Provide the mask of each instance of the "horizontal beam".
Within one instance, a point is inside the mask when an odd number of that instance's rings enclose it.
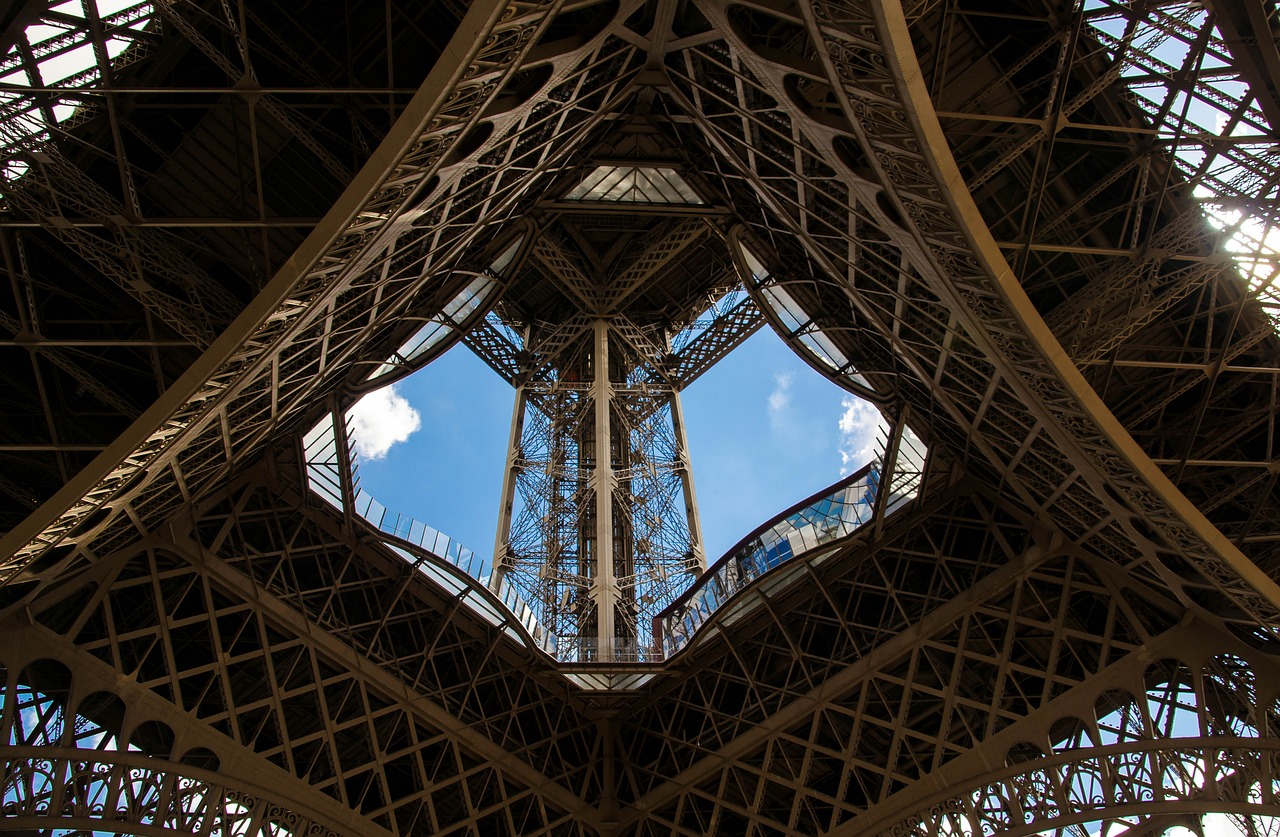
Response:
[[[50,339],[33,337],[26,338],[0,339],[0,347],[51,348],[62,348],[141,347],[152,348],[187,347],[192,345],[188,340],[134,339]]]
[[[72,444],[17,444],[13,445],[0,445],[0,453],[54,452],[99,452],[105,449],[105,445],[100,444],[94,445]]]
[[[1221,255],[1203,255],[1187,253],[1160,253],[1154,250],[1096,247],[1076,245],[1026,243],[999,241],[997,245],[1001,250],[1026,251],[1040,253],[1047,253],[1077,255],[1092,255],[1117,258],[1146,258],[1158,255],[1168,261],[1199,262],[1218,262],[1224,260]]]
[[[61,98],[70,98],[78,96],[95,97],[113,94],[146,95],[207,95],[217,97],[228,95],[242,95],[248,97],[264,95],[295,95],[311,97],[318,95],[367,95],[374,96],[397,95],[412,95],[417,92],[416,88],[287,87],[189,87],[115,86],[105,83],[95,83],[94,87],[41,86],[37,87],[9,83],[0,85],[0,92],[24,94],[29,93],[54,94]]]
[[[196,228],[259,229],[292,228],[310,228],[319,224],[320,218],[274,218],[266,220],[231,220],[224,218],[183,218],[131,220],[121,217],[107,221],[100,218],[67,218],[59,216],[50,220],[58,228],[175,228],[179,229]],[[48,224],[35,221],[5,220],[0,222],[0,229],[44,229]]]
[[[1270,470],[1274,472],[1280,472],[1280,461],[1272,460],[1231,460],[1160,458],[1153,458],[1152,461],[1158,466],[1177,466],[1231,468],[1260,468]]]
[[[1101,358],[1080,362],[1080,366],[1104,366],[1122,368],[1155,369],[1193,371],[1200,371],[1210,375],[1214,372],[1271,375],[1280,374],[1280,367],[1272,367],[1228,364],[1219,369],[1217,363],[1212,361],[1203,363],[1117,359],[1113,360]]]
[[[538,204],[541,209],[564,214],[625,214],[629,215],[644,214],[659,215],[665,217],[683,216],[702,217],[727,217],[732,215],[727,208],[695,204],[690,205],[607,201],[548,201]]]
[[[1148,127],[1128,125],[1100,124],[1077,122],[1061,117],[1032,118],[1009,115],[945,111],[938,111],[937,116],[944,120],[965,120],[1004,124],[1029,125],[1059,132],[1070,129],[1104,131],[1157,137],[1162,140],[1172,140],[1166,127]],[[1188,135],[1181,140],[1182,145],[1204,145],[1208,140],[1216,144],[1268,144],[1274,141],[1270,136],[1259,134],[1243,134],[1227,136],[1214,135],[1208,138],[1198,135]]]

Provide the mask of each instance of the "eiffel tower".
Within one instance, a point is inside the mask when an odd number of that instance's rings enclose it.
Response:
[[[423,3],[14,0],[0,5],[0,255],[9,290],[0,293],[0,673],[1,831],[19,834],[426,835],[1280,834],[1280,455],[1275,221],[1280,223],[1280,21],[1262,0],[991,2],[984,0],[441,0]],[[760,326],[772,329],[820,374],[876,406],[889,422],[880,457],[830,490],[769,521],[726,556],[703,555],[677,393]],[[518,389],[493,570],[436,530],[386,512],[359,489],[345,413],[362,394],[418,370],[462,340]]]

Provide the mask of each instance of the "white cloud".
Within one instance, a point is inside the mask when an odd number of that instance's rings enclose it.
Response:
[[[418,411],[403,397],[397,393],[393,385],[369,393],[353,406],[349,412],[356,451],[360,457],[370,460],[382,460],[392,446],[405,440],[421,427],[421,417]]]
[[[839,450],[841,458],[841,474],[845,475],[862,466],[872,458],[875,452],[878,431],[887,426],[880,414],[872,404],[852,396],[845,396],[842,401],[843,412],[839,421]]]
[[[786,413],[791,401],[790,389],[794,378],[792,373],[779,373],[774,375],[775,386],[768,398],[768,411],[770,424],[775,430],[781,428],[786,422]]]

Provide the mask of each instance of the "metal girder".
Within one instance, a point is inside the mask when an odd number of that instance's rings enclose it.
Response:
[[[122,230],[120,237],[122,259],[113,256],[101,237],[77,227],[59,225],[64,204],[74,205],[77,214],[87,213],[107,218],[121,215],[129,210],[111,204],[111,199],[103,190],[76,170],[55,151],[38,151],[36,168],[44,177],[45,183],[35,184],[32,173],[18,182],[18,188],[7,187],[0,191],[6,200],[25,213],[42,220],[44,228],[60,239],[79,256],[115,283],[151,313],[201,349],[212,341],[215,329],[198,296],[200,287],[217,288],[211,281],[196,285],[197,275],[183,275],[183,284],[195,291],[193,299],[183,299],[154,286],[152,282],[177,276],[188,261],[172,248],[146,247],[149,243],[135,232]],[[226,316],[232,304],[218,305]],[[212,295],[220,303],[225,303],[226,295]]]
[[[498,714],[535,711],[578,724],[551,693],[539,699],[501,659],[511,653],[495,649],[511,640],[472,618],[470,627],[431,614],[411,591],[391,598],[350,557],[365,550],[349,535],[329,534],[302,515],[288,525],[296,530],[282,542],[275,538],[275,512],[249,513],[245,501],[263,489],[249,485],[194,526],[214,535],[211,547],[182,537],[156,542],[142,554],[99,565],[95,585],[36,603],[49,632],[41,643],[25,643],[29,651],[76,659],[58,645],[76,638],[77,653],[136,668],[134,689],[155,716],[177,727],[183,712],[192,712],[230,738],[202,740],[222,761],[265,793],[293,773],[295,786],[326,802],[321,820],[356,834],[373,825],[397,834],[409,808],[416,819],[429,815],[438,828],[457,825],[448,816],[483,821],[490,803],[477,799],[459,814],[449,810],[479,774],[497,775],[502,797],[512,804],[524,796],[579,818],[586,813],[580,798],[530,765],[543,745],[530,741],[523,756],[511,756],[489,736],[506,724],[499,718],[462,720],[480,701]],[[319,590],[308,586],[306,564],[325,561],[335,553],[347,553],[347,564]],[[415,636],[437,634],[409,658],[393,651],[392,635]],[[387,569],[421,587],[429,581],[388,553]],[[419,666],[419,684],[436,683],[424,692],[404,683],[410,664]],[[407,752],[418,777],[411,794],[402,786]],[[376,625],[355,621],[371,605],[383,613]],[[492,699],[504,679],[517,688],[505,701]],[[579,732],[569,728],[552,739],[563,750]],[[563,767],[553,760],[542,764],[564,783]],[[443,667],[448,658],[471,660],[469,667]],[[335,814],[348,806],[363,813],[358,819]],[[239,557],[233,565],[216,556],[223,549]],[[431,764],[445,744],[449,749],[443,763]],[[258,557],[237,568],[247,554]]]
[[[474,53],[479,63],[468,65],[473,77],[461,80],[455,68],[442,66],[430,76],[372,161],[355,179],[346,196],[309,237],[304,253],[295,258],[141,420],[59,494],[4,539],[5,551],[23,556],[9,561],[7,579],[12,579],[30,559],[74,531],[79,538],[99,530],[103,521],[94,519],[88,531],[75,528],[126,485],[136,492],[133,477],[146,470],[150,481],[168,470],[156,466],[171,463],[181,448],[185,452],[185,482],[199,482],[227,465],[218,414],[242,436],[241,450],[260,442],[278,417],[260,402],[233,402],[231,396],[256,382],[259,389],[269,375],[270,347],[278,351],[290,341],[330,346],[328,315],[341,289],[356,281],[382,249],[391,224],[380,220],[394,211],[404,211],[432,168],[439,168],[449,148],[474,119],[477,105],[494,95],[496,82],[506,75],[527,42],[498,39],[487,48],[474,33],[494,27],[511,35],[545,22],[548,9],[531,9],[526,16],[497,23],[480,7],[473,7],[468,23],[457,37],[461,52]],[[303,394],[313,388],[327,358],[322,354],[310,361],[307,375],[281,380],[278,388],[292,390],[295,410]],[[138,503],[156,502],[157,511],[168,508],[163,487],[157,484]],[[447,90],[455,94],[446,105],[441,99]]]
[[[745,295],[736,305],[719,315],[679,351],[673,353],[671,376],[680,390],[686,388],[703,373],[713,366],[754,333],[764,322],[763,315],[751,297]]]
[[[235,116],[221,123],[230,133],[210,136],[211,115],[237,110],[226,93],[171,95],[171,86],[135,82],[158,65],[192,73],[182,37],[163,37],[152,4],[116,4],[108,14],[89,1],[36,11],[41,23],[19,32],[21,44],[0,59],[6,79],[4,145],[5,199],[4,265],[12,295],[2,306],[30,333],[51,340],[82,339],[101,344],[93,353],[66,353],[67,363],[51,363],[15,344],[32,373],[14,384],[29,401],[46,406],[56,432],[105,446],[187,367],[198,351],[177,333],[201,329],[208,340],[239,311],[260,280],[245,268],[245,243],[236,236],[208,235],[209,229],[242,223],[235,189],[255,167],[251,158],[268,162],[279,147],[235,132]],[[5,469],[27,483],[41,502],[90,461],[90,456],[32,455],[6,457]],[[273,195],[268,210],[298,219],[314,210],[297,211],[292,196],[325,190],[325,184]],[[263,251],[294,249],[297,233],[277,234],[263,227]],[[88,380],[118,396],[99,407],[83,401]],[[181,233],[161,230],[175,204],[196,209],[174,225]],[[185,144],[201,149],[198,162],[169,147],[177,127]],[[166,97],[163,111],[127,92],[140,88]],[[0,529],[9,530],[28,514],[3,508]],[[347,102],[358,103],[358,73],[348,76]],[[9,351],[2,364],[12,370],[18,352]],[[258,188],[273,188],[271,174]],[[269,254],[260,266],[271,272]],[[194,176],[193,162],[206,177]]]
[[[376,833],[383,830],[243,748],[232,746],[211,726],[184,727],[183,712],[151,690],[137,684],[120,682],[113,674],[114,665],[67,644],[42,626],[24,625],[14,620],[5,631],[19,639],[0,662],[8,677],[4,718],[10,734],[25,750],[6,750],[5,771],[10,787],[19,788],[13,799],[17,814],[37,820],[48,812],[48,798],[62,798],[73,816],[89,820],[102,816],[104,795],[116,796],[112,812],[121,811],[139,825],[172,816],[172,808],[195,802],[209,815],[236,818],[235,802],[248,798],[245,815],[257,819],[267,815],[267,806],[279,806],[324,828],[327,833]],[[150,728],[161,732],[160,739],[174,751],[148,766],[146,757],[122,752]],[[73,736],[58,714],[39,712],[37,721],[20,713],[52,701],[75,719],[78,705],[84,718]],[[207,801],[184,795],[167,798],[161,787],[191,780],[211,793]],[[70,770],[31,776],[29,772],[43,757],[69,766]],[[133,795],[122,793],[116,783],[140,780],[160,786]],[[111,787],[90,789],[75,779],[90,776]],[[102,733],[101,750],[85,744]],[[69,683],[59,679],[59,672],[70,673]],[[265,804],[258,806],[251,801],[257,793]],[[113,702],[129,712],[111,711]],[[23,687],[44,694],[23,693]],[[44,679],[30,677],[38,671]]]
[[[680,582],[704,562],[677,391],[666,377],[667,347],[623,312],[600,317],[576,307],[543,342],[559,343],[556,334],[575,334],[549,357],[532,342],[536,368],[518,381],[519,392],[510,435],[494,570],[488,584],[495,590],[511,585],[535,614],[541,628],[555,637],[555,653],[562,662],[640,661],[653,655],[650,631],[654,616],[678,595]]]
[[[610,298],[607,306],[612,309],[622,309],[633,296],[658,272],[710,231],[710,227],[702,217],[681,222],[670,228],[661,228],[652,235],[652,240],[644,240],[637,246],[641,256],[633,260],[628,260],[621,273],[613,280],[609,289]]]
[[[1247,74],[1260,107],[1271,125],[1280,124],[1280,55],[1276,43],[1274,10],[1259,0],[1244,0],[1240,2],[1226,2],[1215,0],[1207,6],[1215,13],[1216,22],[1241,69]]]
[[[674,734],[648,718],[654,712],[687,731],[677,739],[698,762],[674,779],[660,768],[651,775],[665,784],[641,800],[619,799],[635,827],[669,821],[663,795],[706,794],[698,776],[786,789],[798,799],[800,819],[778,822],[776,810],[725,799],[719,821],[768,824],[784,831],[810,834],[812,810],[832,810],[839,797],[821,777],[832,763],[844,764],[848,782],[862,782],[875,763],[852,745],[895,753],[915,766],[983,764],[990,734],[1000,747],[1057,727],[1052,718],[1072,715],[1117,683],[1139,684],[1153,652],[1166,647],[1191,660],[1241,646],[1204,631],[1155,638],[1176,620],[1151,597],[1087,570],[1087,563],[1028,540],[1026,522],[974,501],[962,486],[950,499],[897,521],[861,560],[823,561],[785,590],[762,597],[768,620],[733,619],[696,652],[708,658],[632,698],[631,719],[616,728],[620,776],[633,788],[653,737]],[[516,777],[545,745],[524,745],[514,763],[485,741],[481,731],[512,730],[502,716],[532,718],[553,710],[592,746],[596,725],[552,689],[537,699],[533,680],[480,648],[496,639],[447,629],[463,614],[421,578],[412,593],[374,580],[372,554],[350,544],[351,535],[317,535],[333,524],[261,503],[265,486],[247,484],[197,516],[192,531],[204,544],[179,538],[97,566],[88,586],[33,602],[41,643],[24,643],[29,655],[75,659],[58,647],[73,640],[91,666],[108,683],[113,664],[136,671],[134,728],[146,717],[179,721],[192,712],[217,728],[227,719],[235,747],[212,730],[203,738],[226,765],[234,753],[252,759],[279,753],[312,793],[330,786],[327,770],[364,772],[362,749],[317,760],[313,748],[368,728],[368,740],[395,741],[398,713],[409,711],[438,734],[411,733],[362,786],[364,815],[400,834],[415,821],[438,831],[453,824],[438,801],[476,772],[421,758],[418,774],[444,769],[432,792],[419,797],[391,781],[390,768],[415,748],[434,753],[442,740],[455,740],[463,753],[489,752],[486,766]],[[565,820],[532,820],[520,793],[506,792],[492,811],[483,807],[461,815],[481,824],[497,810],[517,812],[531,834]],[[851,642],[825,659],[801,638],[828,621]],[[1012,540],[982,565],[973,542],[952,541],[952,553],[936,551],[966,519],[974,537],[992,544]],[[1022,657],[1051,635],[1060,665],[1040,680]],[[351,557],[317,588],[307,566],[324,567],[335,549]],[[249,761],[239,774],[279,786],[280,767]],[[931,732],[936,710],[915,714],[937,701],[950,705],[952,732]],[[735,681],[754,691],[754,702],[772,721],[729,699]],[[812,752],[801,772],[774,776],[792,750]],[[425,649],[413,638],[424,618],[444,632]],[[518,685],[519,705],[494,699],[491,687],[502,682]],[[369,630],[414,646],[415,656],[400,656]],[[416,656],[434,673],[405,691]],[[555,799],[571,776],[558,776],[538,792]],[[907,752],[905,742],[942,734],[925,752]],[[470,716],[471,732],[448,719],[483,709],[497,717]],[[191,654],[205,633],[223,653]],[[1198,745],[1195,738],[1161,744],[1172,755]],[[910,705],[914,710],[889,725],[879,713]],[[543,765],[554,770],[571,739],[563,739]],[[913,690],[917,698],[887,701],[896,683]],[[596,822],[596,811],[579,807],[573,819],[582,826]],[[313,693],[334,718],[317,726]],[[689,724],[697,714],[719,719],[695,734]],[[887,593],[906,624],[876,605]],[[866,728],[837,732],[857,711]],[[352,643],[367,650],[364,664],[349,659]],[[794,593],[814,586],[826,594],[819,601]],[[442,654],[473,661],[468,665],[443,664]],[[858,590],[858,600],[837,605],[846,590]],[[336,711],[341,694],[360,704]],[[879,738],[895,728],[903,745]],[[760,762],[751,753],[762,748],[775,754]],[[213,551],[236,556],[234,565],[214,557]],[[1006,550],[1021,550],[1021,559],[1005,562]],[[444,677],[433,690],[418,692],[429,680]],[[821,611],[843,607],[839,622]],[[1065,756],[1027,769],[1050,769]],[[772,663],[791,657],[792,672]],[[740,731],[725,741],[725,723]],[[829,824],[861,822],[843,815]],[[1086,748],[1073,758],[1095,758]]]
[[[544,232],[537,237],[532,254],[546,269],[550,278],[568,292],[588,314],[598,314],[601,310],[600,288],[588,275],[589,271],[565,245]]]
[[[56,827],[97,831],[103,828],[103,809],[144,833],[189,834],[209,831],[258,833],[267,831],[282,821],[317,835],[380,833],[376,831],[328,829],[322,822],[268,799],[261,788],[213,772],[134,753],[78,750],[74,748],[17,746],[9,748],[4,779],[11,790],[5,829],[18,834],[37,834],[56,822]],[[50,800],[62,814],[50,817]]]
[[[956,4],[730,4],[705,0],[684,11],[629,2],[587,27],[592,5],[474,7],[440,67],[319,229],[199,361],[174,371],[159,358],[173,335],[142,307],[176,318],[168,298],[132,296],[131,345],[162,396],[78,479],[64,460],[64,491],[3,540],[10,622],[23,639],[129,703],[129,729],[159,720],[254,776],[288,821],[341,831],[653,834],[1041,831],[1095,820],[1149,830],[1208,809],[1254,816],[1274,804],[1274,700],[1277,587],[1275,302],[1271,237],[1278,185],[1269,58],[1219,32],[1201,3],[1015,5],[992,36],[987,13]],[[542,197],[619,125],[662,135],[717,193],[716,224],[740,222],[758,258],[824,289],[792,297],[848,364],[813,364],[836,381],[853,370],[927,438],[936,467],[915,506],[832,552],[756,580],[673,660],[594,680],[633,688],[580,692],[590,673],[552,664],[476,613],[421,553],[407,564],[353,514],[308,501],[290,433],[323,403],[331,411],[366,351],[409,328],[394,324],[431,280],[531,208],[562,212]],[[94,380],[30,299],[54,285],[47,265],[29,271],[19,245],[6,254],[15,307],[1,311],[16,351],[30,334],[38,371],[24,391],[62,459],[95,441],[60,437],[62,394],[35,391]],[[490,325],[466,338],[496,367],[579,429],[590,407],[583,382],[531,380],[580,350],[589,315],[549,324],[532,319],[521,347]],[[118,800],[142,757],[100,758],[39,742],[8,751],[26,789],[37,787],[32,759],[56,761],[74,827],[93,830],[77,790],[89,763]],[[670,212],[688,247],[638,244],[617,298],[650,292],[702,246],[688,206]],[[675,355],[675,381],[689,382],[761,320],[759,308],[736,306]],[[133,117],[106,101],[112,152],[76,167],[128,207],[142,153],[123,153]],[[9,242],[69,241],[94,264],[105,259],[89,212],[58,216],[33,202]],[[144,736],[161,797],[190,779],[211,798],[208,816],[255,829],[271,818],[259,807],[236,813],[223,786],[179,767]],[[6,669],[4,722],[14,729],[21,700],[46,718],[81,709],[45,672]],[[607,304],[584,264],[617,264],[585,225],[640,224],[611,206],[604,221],[573,207],[583,253],[568,291],[584,309]],[[263,265],[281,264],[257,163],[233,178]],[[241,61],[209,55],[220,75],[253,68],[248,31],[221,7],[189,41],[204,55],[219,35]],[[349,146],[288,116],[275,126],[328,163],[360,145],[367,121],[353,117]],[[650,323],[631,319],[617,348],[659,366],[668,361]],[[327,62],[324,47],[274,39],[304,62]],[[3,490],[23,507],[43,499],[6,473]],[[141,797],[122,809],[140,825],[162,808]],[[110,230],[139,253],[161,237]],[[118,411],[151,391],[134,386],[106,405]],[[234,469],[261,460],[256,480],[227,483]],[[35,802],[9,824],[43,829]],[[1254,4],[1217,15],[1228,24],[1262,14]],[[1190,703],[1199,736],[1170,724]],[[99,296],[101,279],[76,274],[72,288]],[[630,433],[652,399],[616,418]],[[194,239],[203,248],[241,222],[229,210],[226,228]],[[4,450],[37,445],[30,430]],[[1172,790],[1146,776],[1179,775]]]
[[[78,359],[72,354],[59,347],[43,348],[41,353],[52,363],[77,380],[79,384],[91,392],[105,404],[112,406],[125,415],[136,418],[139,412],[138,408],[110,389],[100,381],[84,372]],[[39,343],[41,338],[24,330],[18,321],[0,311],[0,324],[15,337],[29,338],[20,342],[35,348]]]
[[[1057,495],[1055,519],[1095,532],[1095,549],[1108,554],[1133,550],[1132,536],[1121,528],[1097,530],[1096,522],[1116,500],[1098,487],[1085,499],[1086,485],[1134,478],[1122,470],[1100,473],[1092,453],[1119,444],[1126,460],[1143,464],[1145,457],[1087,387],[1081,387],[1070,364],[1058,355],[1047,331],[1029,337],[1025,329],[1040,320],[1020,288],[1014,285],[993,240],[980,258],[966,248],[957,249],[956,242],[972,235],[990,235],[966,192],[942,191],[942,204],[923,184],[932,177],[917,178],[920,151],[928,150],[927,166],[944,166],[951,160],[923,89],[907,83],[918,78],[908,71],[887,75],[879,87],[867,80],[863,70],[833,68],[830,78],[839,79],[850,104],[850,131],[877,144],[883,156],[891,146],[900,146],[900,167],[886,166],[877,174],[898,190],[903,209],[879,207],[871,215],[895,246],[910,254],[921,278],[908,305],[933,313],[931,318],[944,322],[962,313],[963,342],[953,342],[951,355],[938,370],[943,377],[954,375],[953,383],[931,393],[934,399],[954,398],[950,409],[954,417],[971,410],[978,418],[978,444],[995,442],[995,437],[981,428],[1004,423],[1014,444],[1003,454],[992,448],[988,453],[1011,484],[1023,482],[1030,494]],[[1144,508],[1143,513],[1161,518],[1157,528],[1166,533],[1190,525],[1206,548],[1217,557],[1195,562],[1202,573],[1222,585],[1227,564],[1251,580],[1233,594],[1252,600],[1258,615],[1271,609],[1276,590],[1259,596],[1250,590],[1269,590],[1272,582],[1225,542],[1148,460],[1142,469],[1143,477],[1132,488],[1133,495],[1152,499],[1150,485],[1160,485],[1170,510],[1156,514],[1153,508]],[[831,42],[830,54],[841,58],[849,38],[868,49],[885,49],[852,29],[873,26],[873,14],[860,24],[858,14],[816,7],[813,20],[831,21],[820,28],[810,22],[812,38]],[[869,312],[896,299],[886,294],[883,303],[872,295],[871,284],[883,280],[870,270],[853,275],[855,298],[863,297]],[[830,272],[838,275],[846,254],[831,252],[824,241],[810,238],[808,248]],[[1098,430],[1078,435],[1070,444],[1057,437],[1066,414],[1073,413]],[[879,101],[891,88],[913,97],[912,104],[901,111],[867,107],[866,101]],[[787,98],[777,77],[782,71],[756,62],[767,81],[750,80],[745,69],[738,72],[741,82],[773,86],[778,101]],[[905,347],[905,354],[927,357],[937,351],[938,338],[928,336]],[[743,143],[737,125],[743,118],[735,113],[732,125],[706,124],[709,131],[720,132],[726,142]],[[885,337],[901,336],[902,314],[890,306],[883,316]],[[895,138],[925,131],[934,141],[919,150],[904,148]],[[758,181],[782,207],[795,199],[763,178]],[[903,39],[884,53],[894,61],[910,61]],[[1018,314],[1000,322],[997,313],[1009,299],[1018,300]],[[993,380],[1009,392],[995,399],[980,396]],[[881,20],[886,35],[896,37],[906,26]],[[1026,383],[1032,367],[1041,367],[1034,391]],[[1057,461],[1057,477],[1045,480],[1045,466]],[[1039,417],[1013,415],[1034,405]],[[757,232],[762,239],[774,234],[767,227]],[[1128,515],[1130,501],[1116,512]],[[895,113],[906,114],[902,121],[888,118]],[[951,237],[943,230],[964,228]],[[1080,489],[1056,493],[1064,485]],[[963,345],[967,350],[963,358],[955,351]],[[837,182],[823,187],[835,191]],[[1061,453],[1064,443],[1071,453]]]
[[[986,575],[976,566],[954,574],[961,553],[974,554],[964,540],[955,540],[956,557],[924,553],[929,530],[944,531],[974,512],[957,503],[945,511],[935,502],[930,517],[917,513],[890,525],[887,541],[865,552],[869,564],[847,561],[816,566],[810,578],[793,579],[790,590],[813,583],[828,592],[826,604],[810,599],[797,610],[795,595],[775,589],[769,596],[768,620],[739,618],[703,645],[703,659],[678,681],[659,685],[634,721],[628,768],[639,789],[637,822],[678,825],[696,797],[718,828],[863,833],[892,817],[893,805],[919,805],[924,787],[967,787],[963,770],[988,770],[992,756],[1021,741],[1044,742],[1064,717],[1076,717],[1119,681],[1133,691],[1153,659],[1139,649],[1164,648],[1186,659],[1200,659],[1177,624],[1177,609],[1145,592],[1123,594],[1124,577],[1059,552],[1053,544],[1026,544],[1023,558]],[[745,813],[724,800],[726,784],[745,787],[746,799],[787,785],[784,808],[752,807]],[[823,643],[827,660],[815,655],[811,636],[817,631],[877,641]],[[1024,667],[1020,655],[1034,647],[1059,662],[1048,669]],[[903,563],[937,567],[949,582],[940,586]],[[666,735],[693,743],[685,752],[666,752],[655,744]],[[1199,632],[1209,655],[1234,643]],[[917,582],[929,592],[929,605],[913,594]],[[839,573],[855,573],[865,580],[836,581]],[[859,598],[843,600],[851,588]]]
[[[519,360],[522,349],[514,344],[496,327],[485,318],[464,335],[463,342],[507,382],[514,384],[521,374],[521,366]]]
[[[1039,809],[1038,821],[1052,828],[1054,815],[1041,800],[1051,798],[1064,801],[1063,812],[1094,812],[1102,817],[1160,817],[1175,811],[1243,810],[1260,800],[1247,798],[1253,786],[1263,795],[1275,793],[1261,777],[1272,773],[1277,755],[1271,751],[1275,740],[1265,736],[1253,743],[1248,719],[1268,701],[1257,693],[1256,680],[1267,676],[1268,663],[1222,650],[1233,643],[1208,626],[1187,619],[1150,641],[1151,654],[1113,666],[1023,720],[1000,731],[991,748],[1009,753],[1006,764],[994,765],[968,752],[937,772],[934,778],[942,786],[970,789],[988,782],[1002,788],[993,795],[1011,802],[1018,795],[1009,793],[1013,785],[1037,775],[1048,780],[1039,792],[1021,797],[1030,807]],[[906,833],[934,833],[925,820],[938,815],[935,800],[903,792],[857,819],[863,833],[892,832],[911,822]],[[1074,792],[1054,785],[1065,775],[1091,762],[1126,778],[1114,785],[1121,795]],[[1223,748],[1226,753],[1214,781],[1201,783],[1189,755],[1201,756],[1204,746]],[[1144,782],[1131,766],[1162,764],[1160,775],[1184,777],[1180,791],[1167,779],[1160,787],[1138,792]],[[960,816],[1001,818],[1000,805],[989,805],[983,814],[970,809]],[[1071,717],[1078,721],[1063,741],[1053,741],[1055,727],[1061,737]],[[1147,812],[1133,802],[1142,797],[1153,803]],[[960,802],[952,811],[970,807]]]
[[[251,91],[256,85],[255,70],[250,61],[244,33],[236,21],[230,18],[230,10],[223,8],[227,18],[221,22],[238,52],[239,67],[212,43],[183,15],[178,3],[173,0],[159,0],[158,9],[163,19],[179,31],[226,74],[228,79]],[[267,94],[257,99],[256,105],[287,128],[291,134],[308,148],[339,182],[345,183],[351,180],[351,172],[315,137],[316,126],[303,124],[271,95]]]

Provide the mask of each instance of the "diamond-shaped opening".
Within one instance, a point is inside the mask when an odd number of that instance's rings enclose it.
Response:
[[[850,360],[870,337],[838,326],[848,296],[818,263],[756,235],[738,218],[760,201],[693,164],[684,143],[691,138],[640,117],[613,133],[605,131],[545,184],[542,195],[526,195],[534,226],[518,244],[477,243],[456,262],[486,267],[477,274],[451,267],[432,283],[434,298],[414,301],[421,312],[415,332],[353,389],[370,394],[357,410],[426,423],[441,412],[415,400],[413,390],[441,406],[457,411],[457,427],[417,432],[435,436],[409,458],[410,442],[398,447],[395,462],[362,454],[358,470],[350,461],[351,437],[368,441],[374,434],[332,415],[303,439],[313,489],[394,538],[393,546],[449,590],[485,585],[505,603],[528,637],[552,637],[550,651],[563,662],[648,660],[657,646],[655,625],[697,576],[707,592],[674,621],[686,639],[754,578],[796,556],[830,555],[833,541],[849,535],[878,508],[879,469],[858,470],[885,439],[878,413],[855,395],[877,400],[877,395]],[[618,591],[611,600],[594,581],[602,574],[600,554],[612,549]],[[755,526],[749,573],[724,548]],[[510,391],[461,352],[444,354],[461,341],[517,391],[512,410]],[[410,556],[406,541],[443,559],[472,578],[451,577],[453,571]],[[766,524],[759,521],[845,474],[856,485],[829,486]],[[511,621],[483,595],[466,595],[497,626]],[[433,218],[447,189],[414,209]],[[483,470],[494,474],[484,491],[470,490]],[[884,493],[906,499],[915,489],[894,484]],[[463,518],[483,517],[492,528],[472,527],[469,534]],[[596,479],[597,462],[611,463],[608,481]],[[613,525],[599,522],[605,496]],[[765,321],[775,336],[753,335]],[[466,396],[440,405],[451,389]],[[449,528],[448,536],[414,517]],[[482,552],[459,547],[455,535]]]

